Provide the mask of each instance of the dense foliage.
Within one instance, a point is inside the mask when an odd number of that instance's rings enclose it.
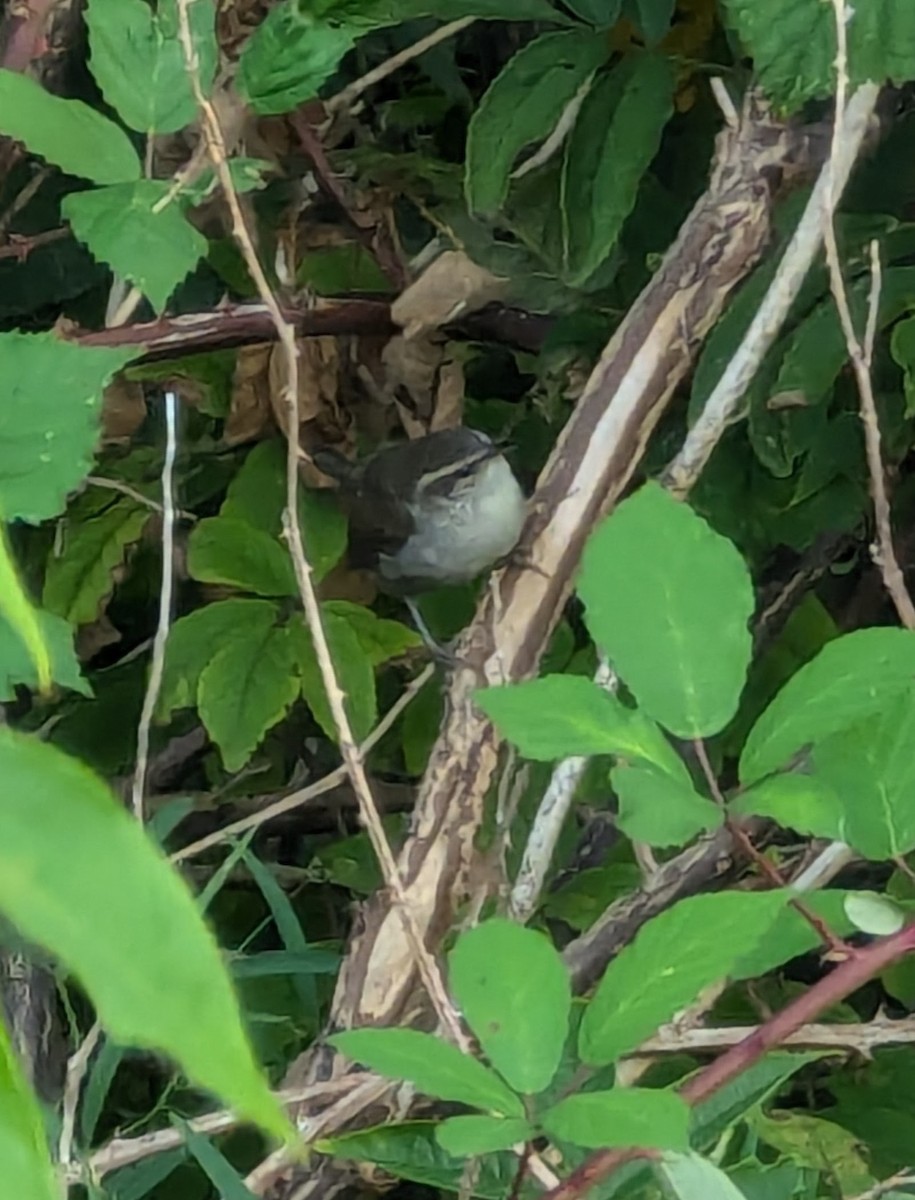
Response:
[[[915,610],[906,596],[915,554],[915,128],[915,11],[903,0],[398,0],[8,0],[0,6],[0,838],[0,1173],[9,1196],[207,1197],[293,1194],[291,1179],[248,1175],[280,1144],[294,1163],[305,1139],[344,1183],[349,1163],[371,1163],[409,1187],[501,1200],[544,1192],[715,1200],[903,1196],[914,1183]],[[352,458],[386,441],[464,422],[498,439],[530,492],[582,398],[602,403],[600,354],[671,264],[701,284],[717,259],[678,260],[678,236],[708,188],[723,128],[748,119],[750,93],[774,129],[807,131],[808,162],[758,174],[772,229],[710,318],[674,321],[664,336],[690,363],[658,396],[620,503],[579,531],[585,549],[533,678],[496,681],[479,663],[473,700],[505,742],[481,822],[439,834],[452,856],[475,842],[475,869],[448,928],[431,930],[415,1003],[398,1029],[344,1028],[354,901],[398,895],[377,838],[401,848],[437,736],[455,712],[450,670],[429,659],[403,605],[348,562],[346,519],[309,452],[328,445]],[[819,232],[833,226],[854,338],[840,317],[841,287],[819,252],[685,504],[665,473],[752,325],[829,153],[834,99],[869,80],[884,86],[873,128],[836,213],[822,209]],[[332,1113],[339,1082],[305,1070],[318,1046],[340,1066],[415,1085],[414,1103]],[[422,616],[441,640],[488,617],[485,583],[423,595]],[[517,889],[543,836],[542,800],[563,790],[574,796],[528,910]],[[415,931],[396,911],[384,941],[394,985],[416,962]],[[317,1087],[306,1121],[278,1090],[305,1077]],[[367,834],[360,804],[360,761],[383,820]],[[296,334],[295,380],[282,330]],[[229,1105],[223,1125],[192,1121]],[[306,567],[289,552],[300,525]]]

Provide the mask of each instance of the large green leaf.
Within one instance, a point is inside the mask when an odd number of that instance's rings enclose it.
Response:
[[[274,626],[264,631],[244,631],[220,648],[199,675],[198,706],[202,721],[220,750],[227,771],[237,771],[244,765],[267,731],[285,715],[299,691],[294,647],[289,627]]]
[[[481,689],[475,695],[475,702],[494,722],[501,733],[515,744],[524,756],[539,761],[550,761],[572,755],[592,756],[602,754],[612,754],[645,761],[660,767],[674,778],[689,784],[689,774],[681,759],[656,725],[637,710],[628,709],[615,697],[590,680],[574,675],[550,675],[525,683]]]
[[[633,55],[598,80],[585,98],[566,146],[562,177],[563,251],[568,282],[575,286],[584,283],[609,255],[636,200],[640,181],[659,148],[662,131],[673,110],[674,71],[671,61],[655,54]]]
[[[585,604],[588,628],[598,645],[603,648],[645,712],[678,736],[695,739],[719,732],[735,714],[751,656],[751,641],[748,624],[755,602],[749,574],[737,550],[684,504],[677,501],[656,484],[646,484],[597,528],[586,547],[577,590]]]
[[[266,638],[268,631],[276,624],[279,614],[274,604],[263,600],[233,598],[208,605],[178,619],[171,628],[167,644],[165,666],[158,713],[164,717],[174,709],[196,706],[201,675],[206,667],[225,646],[236,639]]]
[[[753,58],[755,67],[767,92],[781,104],[796,108],[809,98],[830,96],[835,92],[836,22],[834,6],[814,0],[724,0],[724,9]],[[866,3],[847,7],[850,17],[847,23],[849,77],[853,85],[872,80],[881,83],[888,79],[901,83],[915,77],[915,25],[909,0],[870,0]]]
[[[567,1097],[542,1114],[542,1125],[551,1136],[574,1145],[590,1148],[639,1146],[667,1150],[689,1150],[690,1107],[674,1092],[633,1087],[609,1091],[582,1092]]]
[[[192,1080],[218,1094],[238,1111],[281,1137],[292,1132],[254,1061],[218,947],[199,916],[192,895],[133,818],[90,770],[52,747],[6,729],[0,729],[0,774],[3,796],[0,806],[0,907],[30,940],[48,948],[78,977],[94,1003],[100,1019],[117,1041],[163,1051],[176,1059]]]
[[[886,712],[899,695],[911,689],[915,673],[915,633],[903,629],[874,628],[855,631],[829,643],[783,687],[752,728],[740,759],[740,780],[745,786],[786,765],[796,752],[875,715]]]
[[[0,1160],[3,1164],[4,1188],[9,1196],[29,1200],[59,1200],[60,1192],[46,1142],[43,1117],[35,1098],[25,1079],[9,1041],[4,1023],[0,1020]]]
[[[534,1094],[546,1089],[556,1072],[569,1031],[571,988],[568,972],[556,950],[542,934],[500,918],[493,918],[462,935],[449,956],[449,983],[461,1010],[488,1059],[516,1091]]]
[[[89,34],[90,68],[107,101],[131,128],[142,133],[159,134],[175,132],[193,121],[198,110],[190,83],[178,29],[176,0],[162,0],[154,10],[141,0],[90,0],[86,17]],[[207,96],[212,88],[218,56],[215,32],[215,12],[212,0],[194,0],[187,9],[202,88]]]
[[[96,258],[107,263],[119,275],[137,286],[157,311],[161,311],[172,293],[207,252],[208,242],[191,224],[174,200],[157,208],[157,203],[164,200],[171,186],[167,181],[143,180],[82,192],[73,192],[63,200],[62,211],[77,238],[85,244]]]
[[[409,1029],[359,1029],[333,1035],[327,1040],[354,1060],[390,1078],[410,1081],[427,1095],[514,1117],[524,1116],[523,1103],[493,1071],[475,1059],[462,1053],[457,1047],[434,1036]]]
[[[103,388],[113,374],[137,352],[131,348],[95,348],[66,343],[52,333],[29,334],[11,332],[0,334],[0,357],[4,363],[0,386],[0,520],[21,519],[35,524],[62,511],[67,493],[76,488],[90,469],[99,435],[99,414]]]
[[[732,892],[725,894],[697,896],[683,900],[645,925],[633,942],[612,961],[582,1019],[579,1036],[579,1055],[584,1062],[594,1066],[609,1063],[635,1048],[680,1009],[693,1002],[704,988],[727,977],[737,962],[764,936],[788,901],[787,890],[764,893]]]
[[[188,569],[192,577],[203,582],[226,584],[264,596],[293,596],[299,594],[290,555],[281,542],[244,521],[229,517],[220,516],[203,520],[195,526],[188,543]]]
[[[0,132],[25,144],[30,151],[66,172],[103,185],[139,180],[142,172],[139,158],[129,139],[120,127],[81,101],[62,99],[46,91],[29,76],[0,68]]]
[[[45,607],[76,626],[96,620],[113,587],[113,573],[122,563],[128,546],[137,541],[152,514],[150,508],[128,497],[120,496],[113,500],[107,494],[101,499],[97,493],[85,493],[69,508],[62,548],[53,547],[47,561],[42,599]]]
[[[572,30],[542,35],[514,55],[486,92],[470,122],[466,154],[466,195],[469,208],[484,215],[493,215],[500,209],[508,191],[510,173],[517,157],[523,149],[546,138],[551,132],[564,109],[588,78],[607,59],[608,47],[604,40],[592,31]]]

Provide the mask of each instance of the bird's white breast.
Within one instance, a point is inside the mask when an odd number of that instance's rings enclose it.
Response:
[[[453,583],[470,581],[512,550],[518,541],[525,514],[525,500],[519,484],[504,457],[495,457],[481,467],[471,487],[458,497],[422,496],[412,508],[416,529],[396,556],[385,556],[379,564],[383,575],[391,580],[410,578],[448,581]]]

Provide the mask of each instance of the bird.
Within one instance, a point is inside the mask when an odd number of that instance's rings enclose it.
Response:
[[[426,640],[428,633],[412,597],[437,587],[470,582],[511,552],[518,542],[526,512],[525,495],[501,449],[486,434],[462,425],[382,448],[367,458],[353,462],[331,448],[315,449],[310,455],[316,467],[339,483],[343,508],[349,519],[349,561],[355,567],[367,567],[375,573],[382,591],[404,598]]]

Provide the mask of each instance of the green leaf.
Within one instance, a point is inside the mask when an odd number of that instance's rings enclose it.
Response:
[[[251,450],[229,487],[219,515],[242,520],[273,536],[278,536],[282,529],[282,515],[286,505],[286,443],[276,438],[260,443]],[[313,489],[298,488],[299,521],[302,529],[305,552],[314,571],[316,581],[320,582],[343,555],[347,539],[347,521],[339,506],[329,494]]]
[[[305,13],[294,0],[287,0],[267,13],[245,45],[240,58],[236,83],[243,98],[257,114],[271,114],[287,112],[317,95],[318,90],[334,73],[345,54],[354,46],[358,30],[350,26],[331,23]]]
[[[158,134],[174,132],[193,122],[198,111],[186,67],[177,18],[176,0],[162,0],[155,11],[140,0],[90,0],[86,17],[89,34],[90,68],[104,96],[128,126],[141,133]],[[188,18],[198,63],[199,80],[205,95],[210,95],[219,55],[215,35],[215,13],[212,0],[196,0],[188,6]]]
[[[693,897],[683,900],[646,924],[631,944],[625,947],[609,966],[582,1018],[579,1036],[579,1056],[590,1066],[609,1064],[635,1048],[680,1009],[693,1002],[704,988],[727,977],[736,963],[762,938],[787,903],[788,892],[782,890],[765,893],[734,892]]]
[[[370,22],[372,27],[395,24],[428,16],[437,17],[447,21],[466,16],[517,21],[550,21],[560,24],[568,24],[569,20],[546,0],[353,0],[353,3],[335,6],[335,11],[343,11],[355,21]]]
[[[784,1083],[804,1067],[823,1058],[826,1051],[812,1052],[770,1052],[705,1101],[695,1107],[692,1112],[691,1135],[694,1148],[701,1149],[713,1147],[726,1131],[779,1090]],[[788,909],[799,920],[804,920],[792,909]]]
[[[0,68],[0,132],[26,145],[28,149],[69,174],[88,179],[100,185],[128,182],[140,179],[142,170],[138,156],[127,136],[119,126],[78,100],[66,100],[50,94],[29,76]]]
[[[549,761],[573,755],[591,757],[600,754],[613,754],[654,764],[674,778],[689,784],[689,773],[676,752],[655,724],[638,711],[625,708],[619,700],[590,680],[574,675],[552,675],[524,683],[481,689],[474,694],[475,703],[493,720],[500,732],[516,746],[524,756],[539,761]]]
[[[191,576],[202,582],[226,584],[264,596],[297,596],[298,590],[290,555],[282,543],[245,522],[234,518],[220,516],[199,521],[191,533],[188,544],[188,569]]]
[[[221,1200],[256,1200],[254,1194],[247,1187],[242,1177],[235,1168],[206,1135],[195,1131],[191,1125],[172,1114],[171,1124],[180,1131],[183,1139],[193,1157],[212,1184]]]
[[[465,188],[469,209],[484,215],[494,215],[501,207],[508,192],[510,173],[521,150],[548,137],[565,108],[588,78],[607,58],[609,46],[591,30],[570,30],[541,35],[514,55],[486,92],[470,122],[467,144]]]
[[[697,836],[720,827],[724,814],[717,804],[696,792],[690,784],[649,764],[635,763],[617,766],[611,772],[611,782],[619,800],[619,810],[615,824],[631,839],[657,847],[682,846]]]
[[[172,293],[207,252],[208,242],[190,223],[174,199],[157,210],[156,205],[168,195],[171,185],[168,181],[143,180],[82,192],[73,192],[63,199],[61,209],[78,239],[83,242],[95,257],[111,266],[115,273],[136,285],[158,312],[162,310]]]
[[[82,673],[73,645],[73,630],[67,622],[50,613],[36,610],[35,615],[50,657],[50,674],[53,682],[86,696],[92,696],[92,690]],[[33,659],[26,649],[25,645],[9,623],[0,618],[0,702],[14,699],[16,685],[24,685],[34,690],[39,688],[38,673]]]
[[[912,746],[915,735],[915,696],[910,688],[887,703],[885,711],[818,742],[813,751],[813,763],[816,774],[836,795],[843,811],[840,836],[866,858],[878,861],[907,854],[915,845],[915,807],[912,802],[915,768]]]
[[[690,1107],[674,1092],[633,1087],[606,1091],[585,1092],[566,1097],[541,1115],[542,1124],[547,1133],[554,1138],[587,1148],[642,1147],[666,1150],[689,1150]]]
[[[915,670],[915,633],[897,628],[869,628],[855,631],[827,644],[812,661],[800,669],[768,706],[749,734],[740,759],[740,781],[746,786],[785,765],[798,751],[888,709],[900,694],[911,688]]]
[[[388,1078],[410,1081],[426,1095],[516,1117],[524,1117],[523,1103],[493,1071],[438,1037],[409,1029],[359,1029],[333,1035],[326,1040],[352,1059]]]
[[[649,46],[656,44],[668,33],[674,16],[676,5],[676,0],[634,0],[634,6],[638,15],[637,24]]]
[[[178,619],[171,628],[168,639],[162,688],[158,710],[162,718],[175,709],[196,706],[201,673],[222,649],[237,638],[246,639],[265,639],[278,618],[277,608],[271,603],[261,600],[234,598],[210,604]]]
[[[535,1132],[529,1121],[523,1118],[505,1118],[490,1116],[465,1115],[448,1118],[436,1126],[436,1138],[439,1144],[446,1152],[455,1157],[477,1156],[509,1149],[516,1145],[525,1143],[533,1138]]]
[[[450,987],[464,1016],[490,1062],[516,1091],[534,1094],[546,1089],[556,1072],[568,1034],[571,1003],[571,987],[568,972],[549,940],[540,933],[501,918],[493,918],[462,935],[449,956]]]
[[[833,840],[847,840],[846,809],[832,787],[820,776],[794,772],[765,778],[729,803],[729,810],[735,815],[757,815],[770,818],[786,829],[791,829],[808,836]]]
[[[316,1152],[343,1159],[368,1162],[392,1175],[451,1192],[458,1192],[466,1169],[465,1160],[452,1158],[438,1143],[435,1124],[431,1122],[412,1121],[397,1125],[385,1125],[335,1137],[318,1139],[314,1144]],[[511,1183],[511,1176],[499,1159],[483,1158],[474,1192],[482,1200],[498,1200],[506,1195]],[[509,1160],[517,1170],[517,1160],[513,1157]]]
[[[607,29],[613,26],[618,20],[623,0],[566,0],[566,6],[581,19],[590,23],[600,29]]]
[[[654,1166],[671,1200],[747,1200],[722,1170],[706,1159],[694,1153],[666,1153]]]
[[[326,615],[338,618],[346,622],[354,633],[362,650],[373,666],[377,667],[392,659],[400,656],[409,650],[422,646],[422,639],[417,632],[400,622],[378,617],[373,611],[365,606],[342,600],[331,600],[322,605],[322,610]]]
[[[774,396],[784,394],[801,397],[808,407],[816,405],[828,398],[835,382],[848,358],[847,344],[833,299],[828,295],[792,332],[786,343],[777,378],[772,388]],[[915,267],[891,267],[883,271],[877,316],[876,330],[882,329],[915,305]],[[871,283],[868,276],[851,282],[848,288],[849,305],[855,328],[863,329],[867,320]]]
[[[3,415],[3,436],[0,442],[0,520],[20,519],[35,524],[63,510],[66,494],[77,487],[90,469],[99,435],[98,419],[104,386],[118,369],[138,352],[133,348],[88,347],[64,342],[53,333],[25,334],[12,332],[0,334],[0,353],[4,368],[0,388],[0,411]]]
[[[731,974],[733,980],[754,979],[766,974],[792,959],[816,949],[819,944],[818,935],[806,919],[792,906],[786,906],[771,926],[757,943],[740,957]],[[845,911],[845,892],[839,889],[831,889],[804,897],[804,905],[841,937],[852,933],[854,928]]]
[[[41,1110],[24,1077],[8,1037],[5,1025],[0,1020],[0,1159],[3,1163],[4,1188],[8,1194],[26,1200],[59,1200],[60,1190],[48,1149]]]
[[[836,27],[833,6],[814,0],[768,0],[763,5],[757,0],[724,0],[724,10],[754,61],[762,86],[777,103],[795,109],[811,98],[832,96],[835,90]],[[888,79],[900,83],[915,77],[915,28],[907,0],[873,0],[855,7],[847,24],[849,77],[852,88],[870,79],[881,84]]]
[[[149,508],[123,496],[113,501],[107,495],[100,501],[97,495],[84,494],[68,509],[63,549],[52,548],[47,562],[42,600],[45,607],[75,626],[96,620],[113,588],[113,573],[123,563],[127,547],[138,540],[152,514]]]
[[[90,770],[52,747],[0,728],[0,777],[4,794],[0,810],[0,906],[26,937],[54,953],[81,980],[103,1024],[117,1041],[166,1052],[175,1059],[194,1081],[219,1095],[240,1113],[282,1138],[293,1134],[252,1057],[235,998],[216,943],[198,915],[192,895],[133,818]]]
[[[577,590],[586,607],[586,621],[593,638],[603,648],[645,712],[681,738],[699,738],[718,733],[736,712],[752,650],[748,624],[755,602],[749,574],[737,550],[688,507],[651,482],[621,504],[594,532],[586,547]]]
[[[271,870],[248,847],[242,850],[242,856],[269,909],[278,933],[289,957],[295,957],[300,965],[294,983],[301,1008],[301,1016],[317,1027],[319,1020],[319,1009],[317,993],[308,964],[309,955],[313,953],[291,901]],[[334,955],[325,955],[332,963],[339,958]],[[320,951],[317,960],[322,960]]]
[[[346,708],[356,740],[361,740],[370,732],[378,716],[373,664],[348,620],[322,606],[325,632],[339,683],[344,693]],[[310,634],[302,617],[296,613],[290,624],[301,683],[302,696],[316,720],[328,737],[336,740],[337,734]]]
[[[795,1162],[817,1170],[827,1172],[836,1181],[838,1194],[844,1196],[854,1196],[871,1189],[875,1181],[869,1170],[864,1150],[855,1134],[835,1123],[803,1112],[780,1112],[776,1118],[758,1111],[753,1115],[750,1125],[755,1134]]]
[[[293,640],[288,627],[274,626],[266,630],[244,630],[220,649],[204,668],[199,676],[198,707],[201,719],[213,740],[219,746],[226,771],[234,772],[244,766],[266,732],[284,716],[295,699],[299,689]]]
[[[610,255],[625,221],[635,205],[640,181],[658,150],[663,130],[673,110],[674,70],[670,60],[649,53],[627,57],[616,69],[600,78],[585,98],[566,146],[561,186],[563,221],[563,250],[567,282],[576,287],[584,283]]]
[[[910,317],[897,323],[893,329],[890,341],[890,349],[893,359],[904,370],[904,386],[906,403],[904,416],[909,420],[915,413],[915,317]]]

